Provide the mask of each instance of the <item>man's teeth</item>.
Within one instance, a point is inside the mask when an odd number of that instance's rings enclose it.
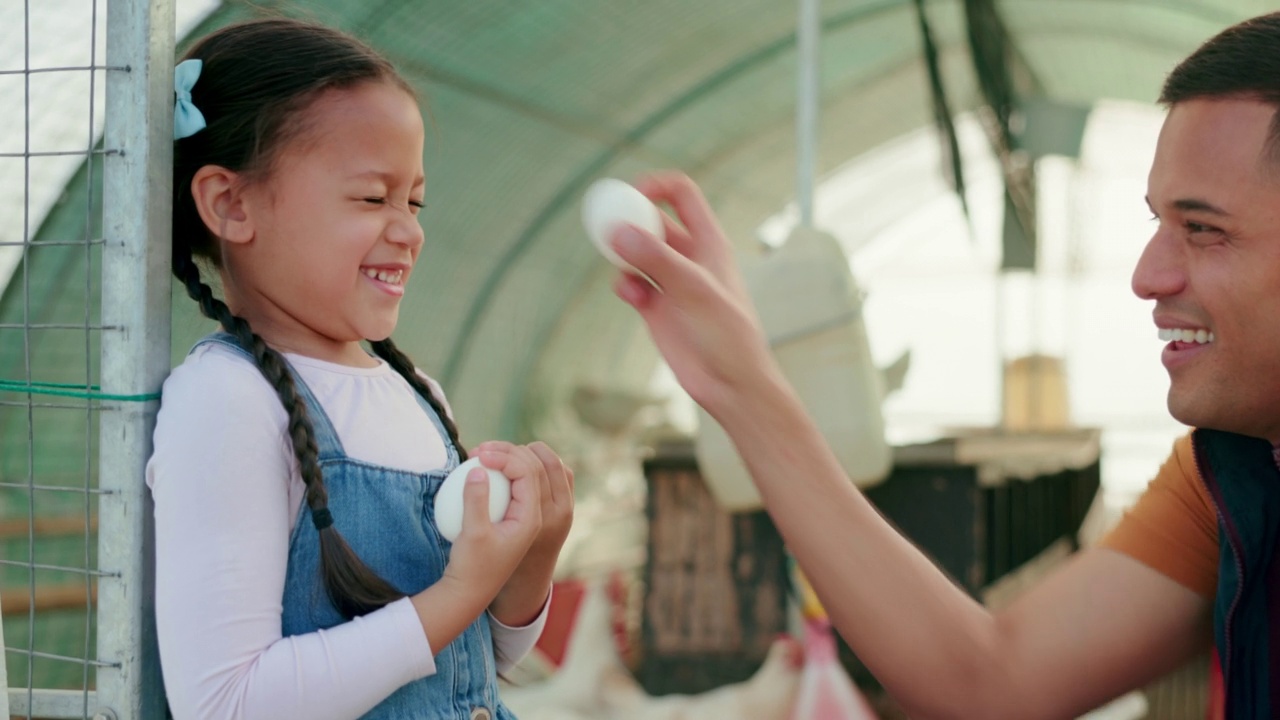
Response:
[[[403,270],[381,270],[373,268],[365,268],[361,271],[367,276],[385,283],[392,284],[399,284],[403,276]]]
[[[1159,339],[1163,341],[1188,342],[1192,342],[1202,344],[1211,343],[1215,340],[1213,332],[1202,329],[1173,329],[1161,328],[1159,331]]]

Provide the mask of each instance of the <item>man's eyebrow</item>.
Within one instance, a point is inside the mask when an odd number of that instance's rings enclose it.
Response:
[[[1175,200],[1173,204],[1175,208],[1184,211],[1197,211],[1225,217],[1231,215],[1227,211],[1204,200],[1192,198]]]
[[[1184,212],[1191,211],[1205,212],[1211,214],[1224,217],[1229,217],[1230,213],[1224,209],[1217,206],[1205,200],[1194,198],[1176,199],[1172,204],[1174,208]],[[1154,212],[1154,207],[1151,202],[1149,197],[1144,198],[1149,209]]]

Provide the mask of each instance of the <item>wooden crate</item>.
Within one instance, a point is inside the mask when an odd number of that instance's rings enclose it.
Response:
[[[764,511],[729,515],[718,508],[697,469],[691,452],[685,451],[658,455],[644,464],[649,487],[647,506],[649,537],[637,678],[650,694],[699,692],[746,679],[760,666],[773,640],[786,629],[788,574],[782,540]]]
[[[772,640],[787,629],[788,562],[782,540],[764,511],[731,515],[717,507],[699,472],[690,441],[660,446],[644,466],[649,492],[647,507],[649,534],[637,677],[650,694],[699,692],[748,678],[761,664]],[[896,448],[891,476],[865,493],[873,504],[960,585],[979,599],[986,588],[1063,538],[1071,545],[1100,482],[1098,432],[1091,429],[1059,433],[1005,434],[976,432],[922,445]],[[859,685],[873,691],[878,685],[842,642],[840,659]]]

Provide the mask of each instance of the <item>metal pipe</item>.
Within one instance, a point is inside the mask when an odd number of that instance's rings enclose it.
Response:
[[[820,0],[799,0],[799,10],[797,30],[797,44],[798,88],[796,122],[797,147],[796,151],[797,163],[796,194],[801,226],[813,227],[813,213],[819,104],[820,100],[820,61],[821,15]]]
[[[129,68],[107,72],[104,175],[101,320],[104,326],[119,328],[101,333],[101,386],[104,393],[134,396],[157,392],[168,371],[170,356],[170,257],[173,79],[175,21],[173,0],[113,0],[107,4],[106,66]],[[118,576],[100,578],[98,596],[98,658],[111,665],[97,670],[97,715],[125,720],[164,718],[165,706],[154,628],[154,562],[152,514],[144,476],[159,401],[136,402],[117,400],[102,403],[117,411],[100,413],[99,567]]]
[[[87,697],[91,708],[96,706],[97,694],[93,691],[36,689],[29,693],[27,689],[10,689],[8,693],[9,711],[13,716],[69,720],[85,718],[84,704]],[[98,713],[87,716],[97,720]]]

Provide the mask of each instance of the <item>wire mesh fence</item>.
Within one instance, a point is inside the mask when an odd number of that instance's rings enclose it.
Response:
[[[0,717],[120,719],[161,716],[164,704],[146,621],[151,587],[145,570],[145,512],[142,472],[159,385],[168,356],[168,284],[156,247],[166,247],[168,189],[155,182],[156,168],[168,168],[169,136],[159,131],[172,95],[162,91],[173,55],[172,2],[84,0],[54,3],[23,0],[0,5],[0,290],[0,611],[4,645]]]

